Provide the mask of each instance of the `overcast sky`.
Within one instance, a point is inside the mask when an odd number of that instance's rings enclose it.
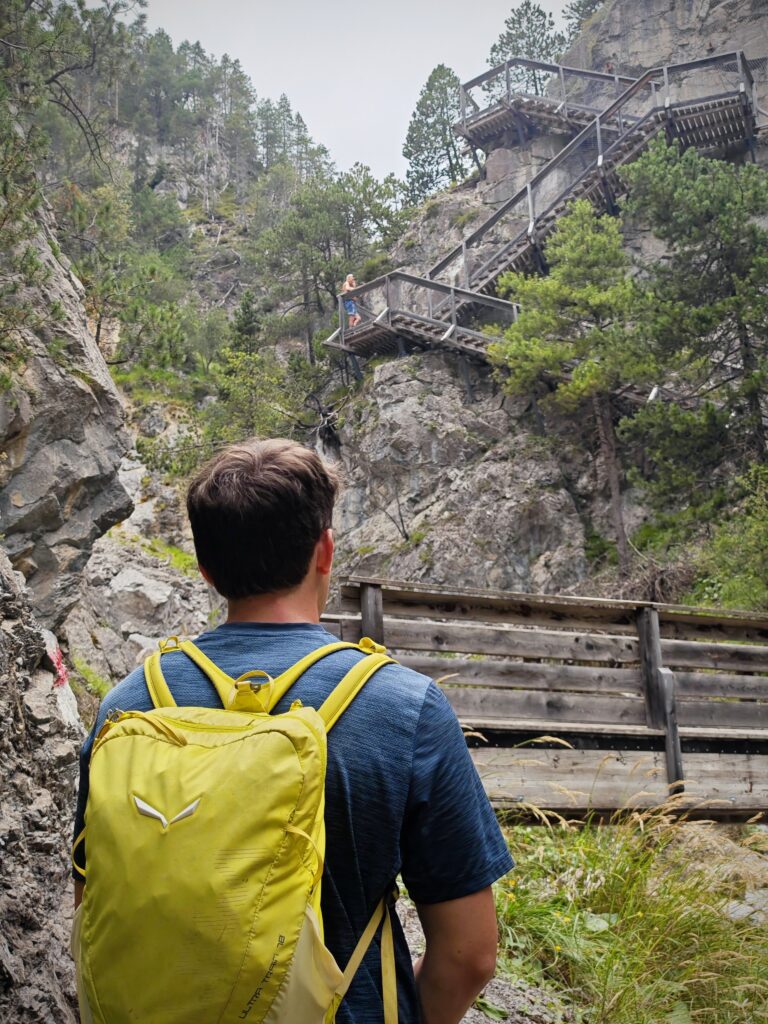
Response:
[[[209,53],[237,58],[251,78],[259,96],[275,98],[285,91],[294,109],[302,114],[315,141],[325,144],[341,170],[358,161],[369,165],[379,178],[392,171],[402,175],[406,165],[401,152],[408,124],[420,91],[433,68],[441,62],[453,68],[463,81],[485,71],[487,55],[513,5],[512,0],[385,0],[358,4],[331,0],[149,0],[146,12],[150,29],[164,28],[177,45],[185,39],[199,41]],[[558,16],[568,0],[538,0],[544,8]]]

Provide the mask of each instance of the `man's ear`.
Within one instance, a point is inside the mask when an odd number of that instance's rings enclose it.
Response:
[[[326,529],[321,534],[316,547],[316,570],[321,575],[328,575],[331,573],[334,554],[334,544],[333,533],[331,529]]]
[[[209,585],[215,589],[215,585],[211,576],[207,570],[198,562],[198,569],[200,573],[204,579]]]

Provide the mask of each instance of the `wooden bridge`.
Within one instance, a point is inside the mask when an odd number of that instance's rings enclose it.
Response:
[[[648,603],[447,589],[352,577],[342,582],[339,611],[324,617],[324,624],[343,639],[357,640],[364,634],[386,644],[403,664],[438,680],[468,734],[474,758],[492,802],[502,808],[541,808],[575,818],[591,812],[604,815],[625,807],[648,808],[665,802],[672,794],[676,808],[693,816],[739,820],[768,811],[768,618],[751,614]]]
[[[363,320],[351,329],[339,296],[339,329],[325,342],[353,359],[380,354],[404,354],[415,348],[453,349],[463,355],[485,360],[487,346],[500,332],[488,329],[494,322],[502,327],[517,315],[514,304],[489,299],[502,272],[545,272],[544,243],[572,201],[585,197],[600,211],[615,213],[625,190],[620,169],[637,158],[659,134],[705,153],[722,156],[739,147],[753,150],[756,127],[755,83],[749,64],[741,50],[649,70],[594,116],[586,103],[580,109],[591,117],[562,150],[484,222],[428,271],[426,278],[395,271],[358,288],[344,296],[357,300]],[[518,58],[463,86],[464,117],[455,130],[476,143],[490,131],[508,131],[508,116],[520,117],[524,100],[526,118],[550,124],[539,108],[558,111],[561,119],[577,108],[573,99],[521,94],[514,100],[508,84],[511,65],[538,67],[566,90],[566,72],[582,84],[625,86],[627,79]],[[500,100],[492,97],[489,107],[467,112],[472,86],[493,84],[502,73],[508,90]]]

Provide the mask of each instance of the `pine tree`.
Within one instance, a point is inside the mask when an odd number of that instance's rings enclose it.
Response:
[[[565,35],[556,29],[554,18],[533,0],[523,0],[518,6],[513,8],[505,23],[504,30],[490,50],[488,62],[492,68],[514,57],[524,57],[545,62],[555,62],[567,44]],[[541,71],[512,67],[510,77],[512,85],[524,91],[538,95],[542,94],[548,76]]]
[[[693,148],[683,152],[660,141],[624,172],[631,188],[630,212],[649,225],[656,236],[668,246],[667,258],[646,268],[654,296],[653,303],[642,318],[643,327],[659,361],[677,374],[692,399],[710,399],[728,407],[733,415],[733,426],[741,428],[748,453],[765,462],[767,453],[763,409],[768,392],[768,231],[764,225],[768,212],[768,173],[752,164],[741,167],[701,156]]]
[[[605,4],[606,0],[572,0],[564,7],[563,14],[566,25],[566,45],[570,46],[581,30],[585,22]]]
[[[569,416],[572,428],[588,447],[596,434],[610,490],[610,504],[620,569],[625,574],[629,564],[629,551],[623,512],[620,443],[615,427],[619,414],[615,398],[623,382],[652,378],[656,368],[636,341],[632,320],[635,287],[629,273],[629,260],[623,250],[620,224],[609,216],[599,216],[589,202],[580,199],[560,221],[545,250],[551,270],[547,277],[527,277],[512,273],[501,278],[501,291],[522,305],[518,321],[507,330],[504,341],[490,347],[491,357],[505,368],[504,383],[510,393],[538,396]]]
[[[409,125],[402,155],[409,161],[406,179],[411,202],[419,203],[442,187],[463,178],[467,173],[468,165],[459,148],[459,142],[453,131],[453,124],[459,119],[459,79],[451,69],[441,63],[433,70],[421,92]]]

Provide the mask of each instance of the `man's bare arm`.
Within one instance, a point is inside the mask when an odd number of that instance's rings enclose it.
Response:
[[[491,979],[495,973],[498,936],[493,890],[489,887],[469,896],[441,903],[416,905],[425,934],[426,952],[414,967],[424,1024],[458,1024],[476,997]]]
[[[75,879],[74,884],[74,902],[75,910],[78,908],[82,900],[85,884],[84,882]]]

